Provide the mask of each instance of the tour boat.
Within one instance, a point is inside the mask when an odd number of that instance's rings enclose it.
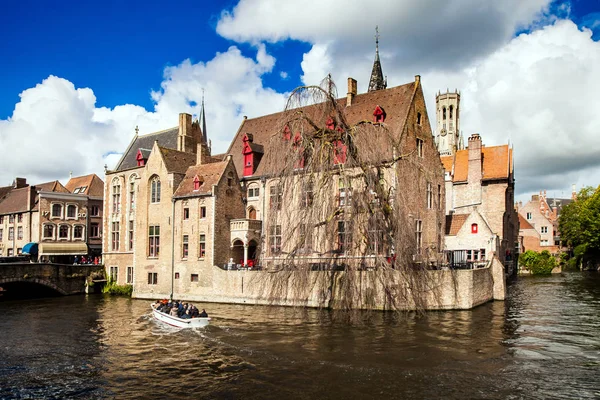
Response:
[[[170,315],[162,312],[155,309],[155,303],[151,303],[151,307],[153,312],[153,315],[156,319],[169,325],[181,328],[198,327],[203,327],[209,325],[211,318],[207,317],[203,318],[199,318],[183,319],[176,317]]]

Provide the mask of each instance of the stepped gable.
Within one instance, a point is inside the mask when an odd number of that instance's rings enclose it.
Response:
[[[465,222],[469,216],[469,214],[451,214],[446,216],[445,235],[452,236],[456,236]]]
[[[355,124],[363,120],[372,121],[374,111],[377,105],[386,111],[385,125],[399,138],[405,124],[416,87],[417,82],[411,82],[400,86],[354,95],[351,106],[346,107],[346,97],[335,100],[349,124]],[[253,135],[253,145],[262,145],[265,156],[269,151],[269,143],[271,138],[276,135],[281,135],[280,130],[286,111],[244,120],[230,146],[227,153],[232,155],[233,161],[240,178],[243,174],[243,144],[242,139],[247,132]],[[292,110],[296,111],[302,111],[308,114],[316,111],[316,105],[311,105]],[[391,157],[391,150],[386,142],[385,147],[382,143],[382,158]],[[264,163],[260,163],[254,175],[256,177],[267,173]],[[377,138],[367,138],[372,141]]]
[[[21,212],[25,212],[30,210],[29,206],[28,195],[30,188],[28,187],[22,187],[24,188],[13,189],[8,193],[2,202],[0,202],[0,215],[17,213]]]
[[[84,189],[77,192],[77,194],[82,194],[94,197],[103,197],[103,190],[104,184],[103,180],[99,178],[96,174],[90,174],[85,176],[75,177],[70,179],[65,186],[68,191],[72,193],[77,189]]]
[[[529,229],[536,229],[520,214],[518,214],[519,221],[519,225],[520,229],[524,230]]]
[[[482,168],[483,176],[483,180],[508,179],[513,172],[512,154],[513,150],[507,145],[487,147],[482,147],[482,156],[483,164]],[[463,150],[458,150],[454,156],[444,156],[440,157],[443,165],[446,172],[454,173],[453,182],[466,182],[468,177],[468,156],[469,152],[468,148]]]
[[[205,164],[201,164],[190,166],[187,170],[185,176],[179,185],[173,197],[190,197],[195,196],[208,195],[212,193],[212,186],[219,182],[229,162],[227,160]],[[199,190],[194,190],[194,179],[197,175],[201,182]]]
[[[169,148],[159,147],[159,149],[162,155],[166,168],[169,173],[174,173],[185,174],[188,167],[196,163],[196,154],[191,153],[183,152]]]
[[[179,131],[179,126],[161,131],[144,135],[140,135],[134,136],[134,138],[121,158],[114,171],[120,171],[138,167],[136,157],[139,149],[145,150],[152,149],[155,141],[157,141],[160,147],[171,149],[177,149],[177,139]]]

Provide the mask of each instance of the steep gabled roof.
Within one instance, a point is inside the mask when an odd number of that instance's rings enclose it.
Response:
[[[64,193],[70,193],[70,191],[57,180],[53,181],[34,185],[37,191],[53,192]]]
[[[521,230],[532,229],[536,229],[520,214],[518,214],[519,222],[519,227]]]
[[[83,194],[88,195],[94,197],[103,197],[103,189],[104,183],[102,179],[95,174],[85,175],[86,176],[75,177],[70,179],[65,186],[69,192],[74,193],[75,189],[82,188],[84,189],[78,192],[78,194]]]
[[[171,149],[177,149],[177,139],[179,131],[178,126],[161,131],[144,135],[135,136],[124,154],[114,170],[115,171],[119,171],[137,167],[137,162],[136,157],[139,149],[152,149],[154,142],[157,141],[160,147]]]
[[[169,173],[176,173],[185,174],[188,167],[196,163],[196,154],[178,151],[170,148],[158,147],[162,155],[166,168]]]
[[[512,172],[512,149],[507,145],[499,145],[501,146],[482,147],[482,157],[483,167],[482,165],[483,180],[507,179]],[[463,150],[458,150],[455,155],[444,156],[440,157],[443,165],[446,172],[454,173],[453,182],[463,182],[467,181],[468,175],[468,148]]]
[[[29,211],[29,203],[28,199],[29,187],[22,187],[24,188],[13,189],[7,194],[3,201],[0,202],[0,215]]]
[[[4,197],[5,197],[13,188],[12,184],[11,186],[0,187],[0,203]]]
[[[451,214],[446,216],[445,235],[452,236],[457,235],[461,228],[464,224],[470,214]]]
[[[349,124],[355,124],[364,120],[372,120],[375,107],[379,106],[386,111],[385,124],[390,127],[393,132],[401,132],[405,124],[416,87],[417,82],[411,82],[403,85],[383,90],[378,90],[361,94],[354,96],[351,106],[346,107],[346,97],[336,100],[346,119]],[[262,145],[265,154],[270,153],[269,144],[273,135],[282,134],[277,131],[285,117],[285,111],[246,120],[244,120],[229,148],[227,154],[232,155],[234,164],[240,176],[243,172],[243,157],[242,153],[243,147],[242,139],[246,133],[253,134],[253,145]],[[293,111],[302,111],[307,114],[316,113],[317,105],[311,105],[296,109]],[[254,175],[259,176],[266,173],[264,163],[260,163]],[[391,149],[382,148],[382,157],[386,156]]]
[[[218,184],[229,162],[228,160],[217,162],[190,166],[187,170],[184,178],[181,182],[174,195],[174,197],[186,197],[190,196],[211,194],[212,188],[213,185]],[[194,191],[194,179],[197,175],[201,182],[199,190]]]

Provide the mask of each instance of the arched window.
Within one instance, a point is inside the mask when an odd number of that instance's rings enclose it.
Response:
[[[53,204],[52,207],[52,217],[61,217],[62,215],[62,205],[60,204]]]
[[[118,178],[113,179],[112,190],[112,212],[115,213],[119,213],[120,211],[121,202],[120,199],[121,189]]]
[[[74,205],[68,205],[67,208],[67,218],[76,218],[76,206]]]
[[[443,107],[443,120],[446,120],[446,107]]]
[[[248,219],[255,220],[257,216],[256,213],[257,213],[255,208],[253,207],[249,207],[248,210]]]
[[[422,116],[420,112],[418,112],[417,115],[417,124],[420,125],[421,125],[421,122]]]
[[[232,171],[227,174],[227,183],[228,187],[232,187],[233,185],[234,179]]]
[[[452,119],[453,117],[453,107],[454,106],[450,105],[449,110],[449,118]]]
[[[158,176],[154,176],[151,180],[151,203],[158,203],[160,202],[161,194],[161,184],[160,179]]]
[[[45,224],[43,230],[43,238],[53,238],[54,236],[54,225],[49,224]]]
[[[135,204],[136,200],[135,191],[136,188],[135,181],[137,179],[137,175],[134,174],[130,176],[129,181],[129,199],[130,211],[136,210],[135,209]]]
[[[69,225],[61,225],[59,228],[59,238],[62,239],[68,239],[69,235]]]
[[[79,225],[78,225],[73,228],[73,238],[76,239],[82,239],[83,237],[83,226]]]
[[[471,231],[473,234],[477,234],[478,232],[478,225],[475,223],[474,222],[471,226]]]

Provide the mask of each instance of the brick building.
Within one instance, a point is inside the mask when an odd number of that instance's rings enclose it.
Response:
[[[523,247],[522,251],[532,250],[539,251],[547,250],[556,255],[562,250],[561,246],[560,235],[558,228],[558,221],[562,207],[568,204],[575,199],[577,193],[573,190],[571,199],[555,198],[548,198],[546,190],[540,191],[539,195],[532,195],[531,200],[524,205],[520,202],[515,205],[519,215],[520,220],[527,223],[521,225],[519,235],[522,239]]]
[[[24,252],[48,260],[59,262],[72,262],[74,256],[100,257],[101,253],[99,248],[101,232],[98,228],[102,219],[102,198],[103,182],[96,174],[73,178],[64,187],[58,180],[32,186],[27,184],[25,179],[17,178],[14,184],[0,201],[0,256],[13,256]]]
[[[106,171],[104,195],[105,206],[103,254],[107,273],[119,283],[133,283],[135,297],[160,297],[172,294],[178,297],[192,298],[209,293],[216,288],[222,269],[232,264],[253,265],[259,258],[277,263],[277,255],[285,246],[285,238],[265,225],[274,201],[280,199],[277,184],[265,161],[274,149],[270,138],[281,133],[277,124],[283,113],[244,119],[226,154],[212,157],[202,107],[201,120],[194,122],[189,114],[180,114],[178,127],[146,135],[136,134],[114,170]],[[400,165],[392,164],[383,175],[392,190],[404,190],[409,203],[406,219],[410,222],[410,228],[405,230],[416,243],[411,252],[415,259],[437,259],[441,251],[444,227],[444,171],[432,135],[419,75],[414,82],[388,89],[381,70],[377,51],[368,93],[358,94],[356,80],[349,78],[347,96],[336,101],[350,125],[365,120],[374,121],[393,132],[407,161]],[[341,178],[331,189],[331,197],[337,199],[350,194],[351,181],[343,186]],[[393,158],[390,148],[380,148],[378,162]],[[316,242],[313,254],[306,254],[316,257],[336,243],[318,243],[325,248],[318,249]],[[308,106],[295,111],[311,113],[315,106]],[[296,207],[295,201],[283,203],[282,207]],[[339,221],[331,221],[332,229],[340,229]],[[391,255],[391,249],[377,248],[385,255]],[[335,167],[342,171],[344,162],[340,159]],[[402,184],[409,180],[411,189]],[[373,140],[366,136],[360,140]]]
[[[473,134],[468,140],[468,147],[462,150],[458,150],[449,155],[441,157],[446,173],[445,183],[446,187],[446,249],[453,252],[455,258],[459,257],[470,263],[480,263],[489,261],[495,255],[501,260],[509,273],[515,270],[513,265],[517,254],[518,229],[519,225],[517,214],[513,206],[514,200],[514,178],[512,148],[506,145],[487,147],[483,145],[479,134]],[[463,254],[458,256],[457,251]]]

